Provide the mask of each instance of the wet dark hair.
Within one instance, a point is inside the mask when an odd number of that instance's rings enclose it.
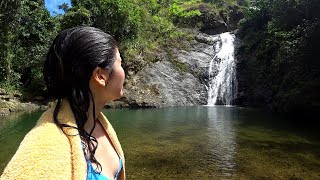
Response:
[[[57,99],[57,103],[53,115],[54,122],[65,133],[64,128],[76,128],[78,131],[85,149],[89,154],[88,157],[92,162],[97,164],[97,168],[100,173],[102,170],[102,166],[96,159],[94,155],[98,145],[97,139],[91,135],[95,127],[96,122],[95,120],[94,125],[90,132],[84,131],[84,126],[88,119],[90,102],[92,102],[93,112],[93,119],[96,120],[95,107],[94,99],[91,91],[89,87],[89,81],[95,68],[100,67],[109,70],[111,73],[115,58],[116,49],[118,46],[116,41],[111,35],[107,34],[99,29],[91,27],[84,27],[80,26],[63,30],[55,38],[48,52],[44,66],[44,80],[45,80],[49,95]],[[57,117],[61,106],[62,98],[68,99],[76,121],[77,127],[72,127],[66,124],[61,124]]]

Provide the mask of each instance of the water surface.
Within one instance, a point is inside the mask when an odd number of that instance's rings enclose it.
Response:
[[[235,107],[215,106],[201,106],[197,107],[176,107],[156,109],[139,109],[135,110],[125,109],[108,109],[104,111],[116,130],[124,150],[126,159],[127,179],[260,179],[320,179],[320,140],[317,132],[309,128],[293,125],[291,121],[282,117],[252,109]],[[25,114],[13,117],[0,119],[0,153],[1,172],[27,131],[33,127],[41,112],[29,114]]]

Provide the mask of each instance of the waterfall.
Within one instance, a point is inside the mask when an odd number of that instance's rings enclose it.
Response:
[[[237,91],[236,68],[236,64],[234,56],[234,43],[235,35],[228,32],[216,36],[213,38],[217,39],[217,43],[215,44],[214,49],[216,54],[212,59],[209,66],[209,78],[208,97],[208,101],[207,105],[233,105],[235,100]]]

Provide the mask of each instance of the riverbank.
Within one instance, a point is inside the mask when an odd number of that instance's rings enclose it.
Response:
[[[46,102],[45,102],[43,98],[39,97],[34,98],[34,100],[23,100],[22,95],[19,93],[7,93],[5,90],[1,89],[0,90],[0,116],[7,116],[14,112],[18,112],[22,111],[27,112],[32,112],[41,109],[45,109],[48,107]]]

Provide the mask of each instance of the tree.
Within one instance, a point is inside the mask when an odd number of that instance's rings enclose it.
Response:
[[[11,45],[12,39],[12,35],[11,31],[14,27],[15,21],[17,14],[17,10],[19,9],[20,5],[20,1],[14,0],[10,0],[6,1],[1,1],[0,4],[0,82],[4,82],[9,80],[12,69],[11,65],[12,57],[12,50]]]
[[[56,26],[52,18],[47,10],[44,6],[44,2],[40,0],[24,0],[20,1],[1,1],[1,14],[5,14],[1,21],[0,29],[1,33],[1,43],[0,47],[1,61],[1,78],[0,80],[4,86],[14,86],[16,87],[23,83],[25,88],[31,88],[33,85],[39,89],[39,84],[45,85],[42,83],[42,64],[49,44],[52,38],[52,34],[56,32]]]
[[[60,5],[57,7],[65,12],[68,12],[66,11],[70,8],[69,7],[67,3],[64,3]]]
[[[65,16],[62,20],[62,28],[66,28],[81,25],[90,25],[101,29],[115,36],[117,40],[121,41],[121,40],[129,38],[133,38],[137,33],[138,25],[139,27],[140,14],[138,9],[140,9],[136,4],[130,1],[124,0],[85,0],[81,1],[73,0],[72,3],[72,8],[68,9],[68,10]]]

